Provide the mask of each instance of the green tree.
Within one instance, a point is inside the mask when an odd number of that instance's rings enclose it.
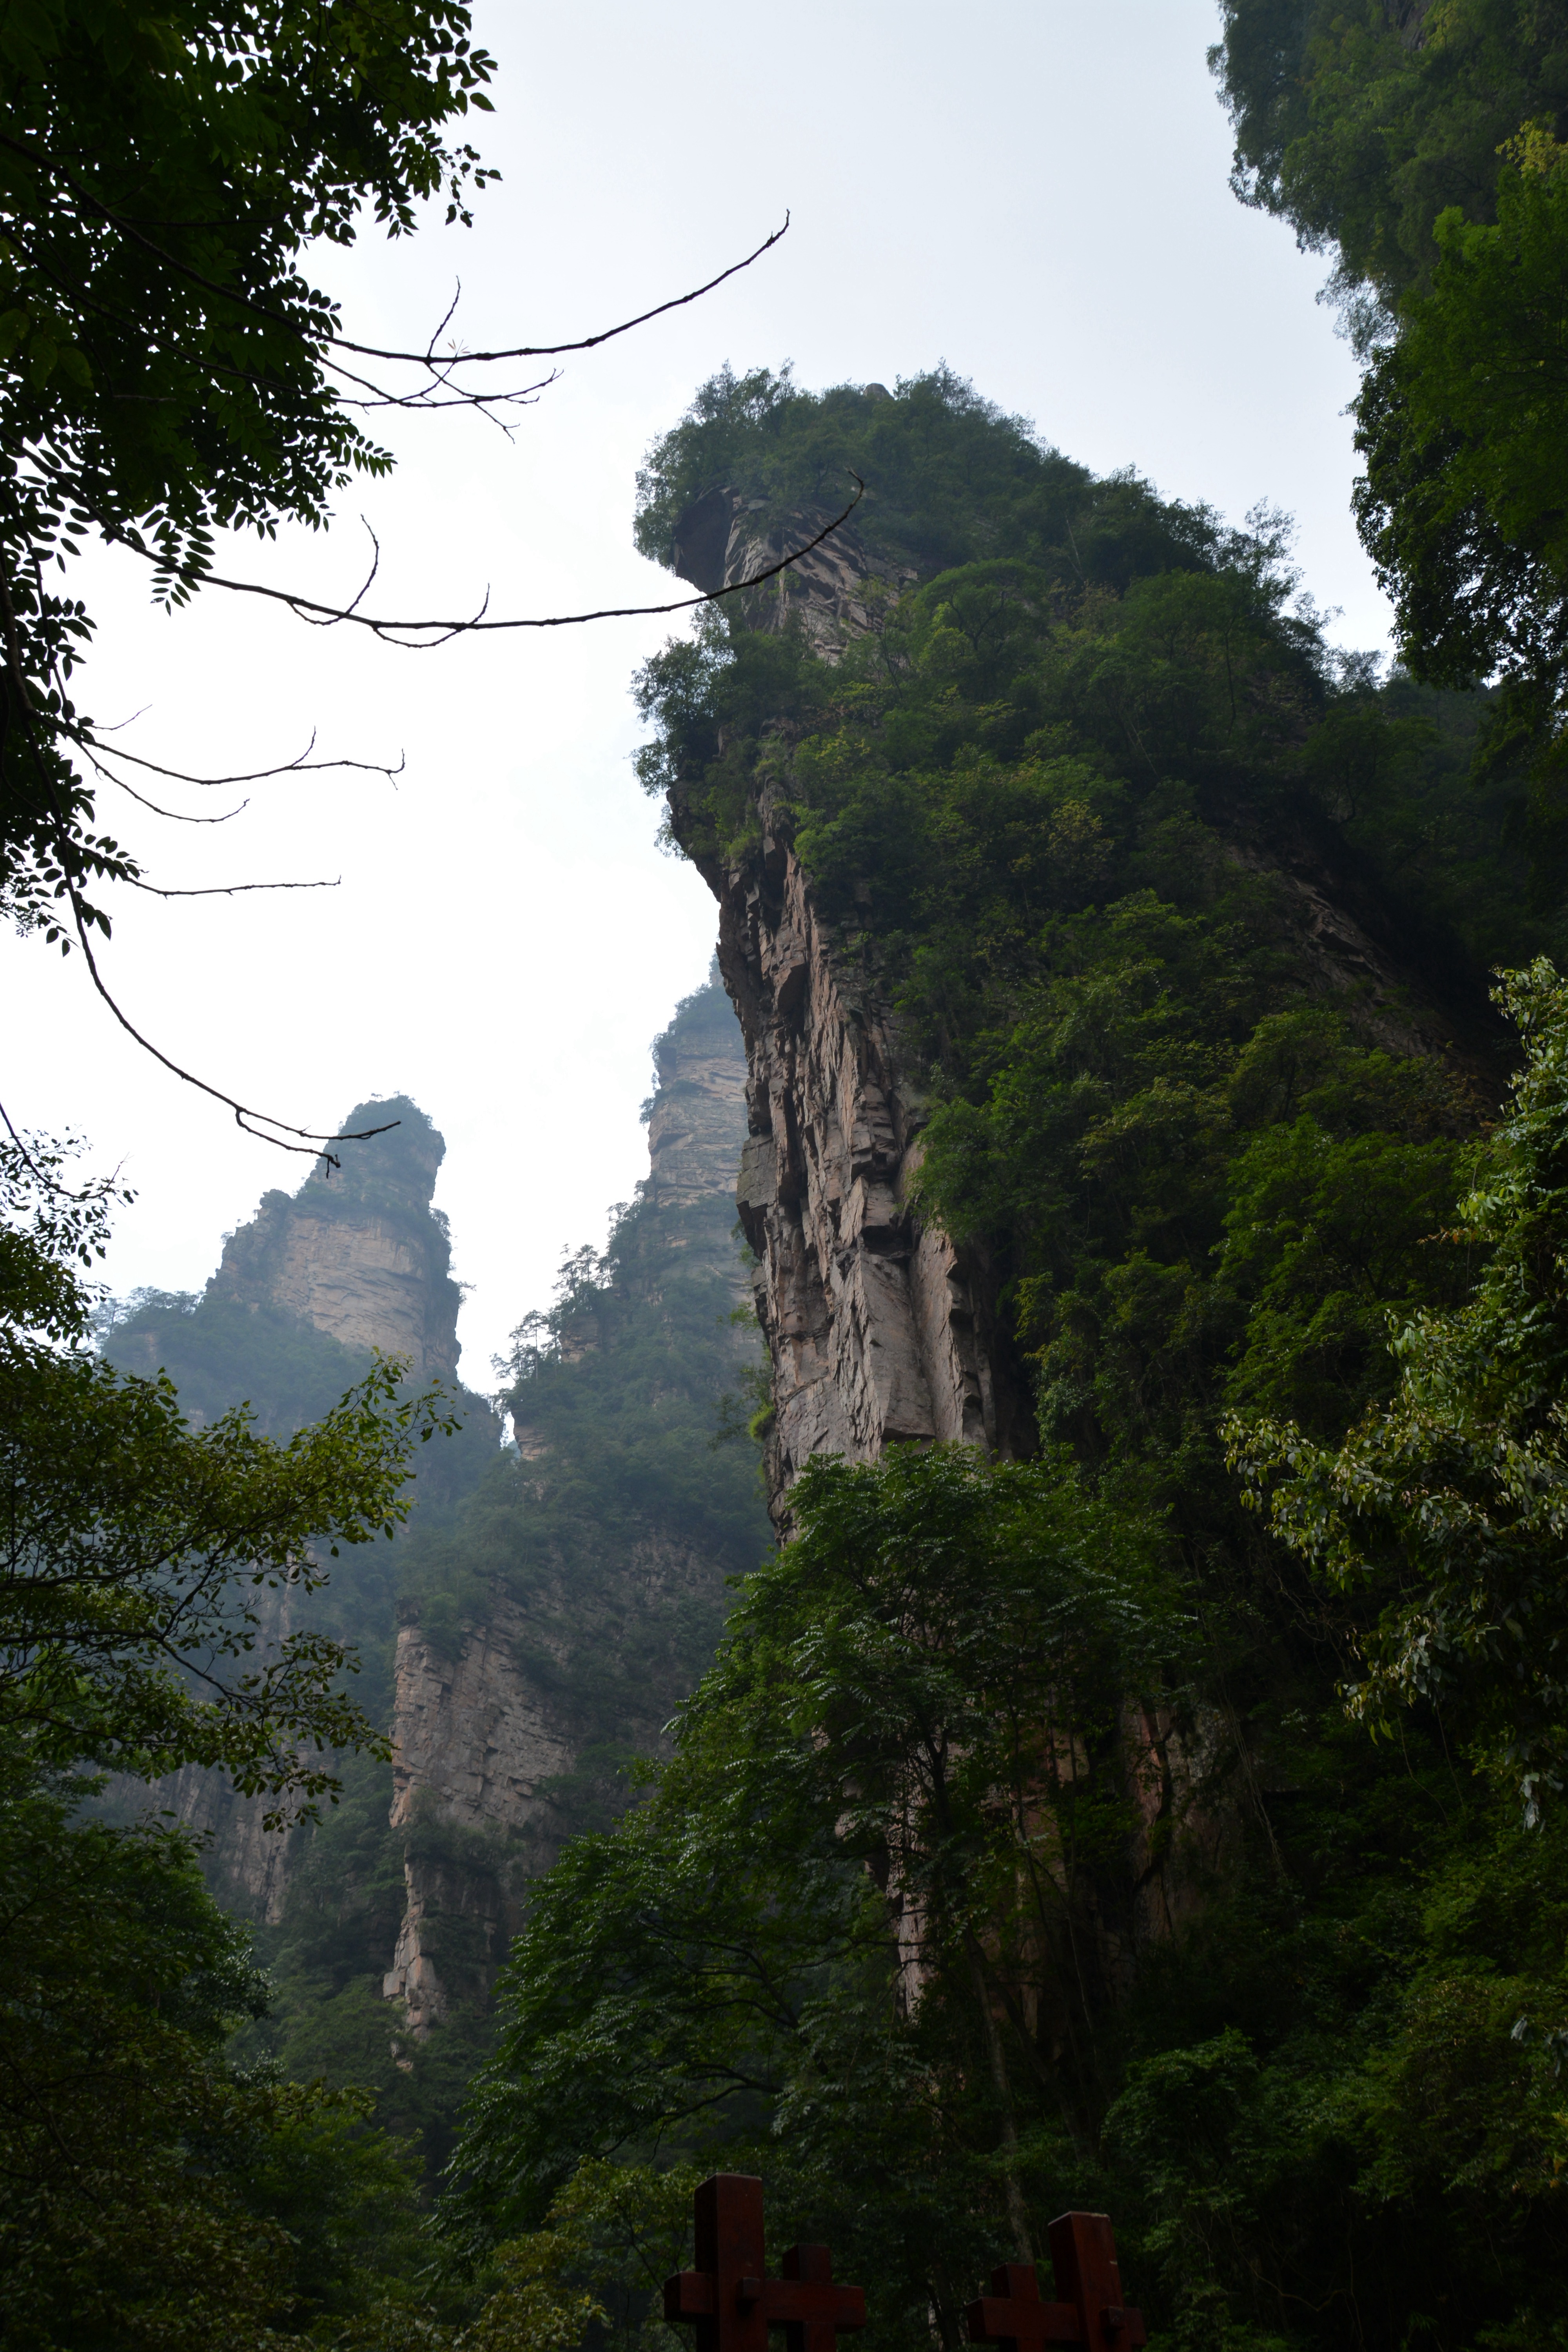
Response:
[[[1223,0],[1223,39],[1209,54],[1237,136],[1232,186],[1242,200],[1289,221],[1305,249],[1338,248],[1338,290],[1353,302],[1359,290],[1373,297],[1369,327],[1410,288],[1426,283],[1439,256],[1435,224],[1453,205],[1479,223],[1493,217],[1499,146],[1531,119],[1548,117],[1559,130],[1568,127],[1568,14],[1552,0]]]
[[[405,1394],[399,1363],[384,1360],[322,1420],[282,1442],[258,1436],[244,1406],[199,1431],[188,1427],[170,1381],[125,1376],[85,1348],[93,1300],[75,1262],[102,1251],[107,1197],[72,1201],[60,1185],[58,1154],[38,1162],[21,1142],[0,1148],[0,1205],[8,1215],[0,1263],[0,1727],[62,1767],[88,1759],[152,1778],[187,1763],[221,1766],[244,1792],[269,1791],[279,1820],[336,1788],[332,1751],[378,1743],[381,1737],[342,1686],[356,1662],[349,1646],[315,1631],[279,1632],[282,1597],[318,1589],[327,1579],[318,1558],[391,1534],[411,1507],[406,1476],[415,1443],[452,1425],[438,1390]]]
[[[0,152],[0,590],[5,734],[0,751],[0,891],[11,916],[61,930],[101,917],[83,895],[95,879],[135,875],[111,837],[95,832],[89,764],[76,754],[92,730],[72,709],[68,677],[91,631],[86,606],[44,584],[56,558],[67,562],[89,531],[148,551],[156,592],[177,602],[209,565],[214,530],[238,526],[270,535],[284,518],[323,526],[332,494],[357,470],[384,471],[390,462],[352,415],[363,364],[342,347],[338,310],[300,270],[310,242],[353,243],[364,209],[395,237],[413,230],[419,203],[445,191],[450,217],[464,216],[465,184],[485,181],[471,146],[447,144],[448,127],[486,99],[491,59],[471,45],[462,0],[349,0],[327,13],[287,0],[139,13],[121,0],[45,0],[0,13],[0,96],[9,130]]]
[[[175,2352],[222,2338],[237,2346],[363,2301],[368,2273],[405,2268],[413,2210],[407,2157],[367,2125],[369,2099],[237,2070],[225,2053],[235,2026],[263,2013],[268,1998],[237,1930],[205,1894],[191,1842],[156,1822],[119,1829],[81,1811],[95,1788],[84,1762],[152,1778],[187,1762],[222,1768],[241,1790],[270,1793],[274,1819],[297,1818],[338,1789],[340,1751],[386,1746],[342,1685],[356,1660],[345,1643],[283,1629],[289,1596],[319,1589],[337,1551],[391,1532],[409,1509],[408,1469],[416,1437],[447,1425],[439,1394],[405,1395],[397,1363],[381,1364],[320,1423],[282,1442],[258,1436],[244,1407],[192,1430],[170,1381],[123,1375],[87,1348],[113,1186],[68,1187],[62,1148],[13,1138],[0,1151],[0,1897],[5,2053],[0,2104],[9,2157],[0,2179],[0,2246],[11,2334],[39,2352],[115,2344]]]
[[[407,2265],[416,2214],[403,2152],[366,2124],[367,2100],[235,2070],[224,2053],[235,2024],[266,2008],[267,1986],[249,1963],[246,1937],[206,1895],[189,1842],[161,1823],[120,1830],[80,1815],[83,1784],[47,1774],[9,1738],[0,1754],[0,2018],[5,2040],[0,2100],[7,2158],[0,2172],[0,2271],[5,2273],[7,2340],[32,2352],[81,2352],[109,2342],[148,2352],[261,2343],[269,2323],[293,2326],[362,2300],[370,2276]]]
[[[458,2160],[451,2228],[472,2249],[535,2217],[576,2163],[648,2148],[747,2150],[795,2216],[832,2217],[836,2246],[872,2274],[879,2327],[896,2332],[936,2300],[950,2341],[967,2276],[992,2247],[1029,2243],[1039,2181],[1084,2162],[1099,1960],[1084,1918],[1139,1806],[1115,1751],[1122,1693],[1170,1697],[1184,1631],[1150,1561],[1147,1534],[1089,1503],[1057,1464],[990,1470],[968,1451],[905,1448],[873,1466],[816,1461],[794,1491],[800,1535],[746,1583],[718,1661],[681,1714],[674,1761],[656,1771],[651,1796],[614,1831],[577,1840],[541,1882],[503,1982],[499,2053],[482,2075]],[[1057,2005],[1075,1975],[1082,1990],[1065,2015]]]
[[[1354,494],[1360,530],[1395,606],[1403,656],[1417,674],[1436,683],[1462,685],[1491,677],[1503,690],[1487,749],[1493,762],[1520,751],[1534,758],[1538,788],[1536,824],[1544,880],[1553,891],[1562,886],[1561,722],[1568,688],[1568,480],[1562,454],[1568,425],[1568,282],[1563,258],[1568,229],[1568,152],[1539,124],[1513,141],[1500,180],[1495,221],[1474,222],[1452,206],[1435,224],[1437,258],[1427,290],[1403,298],[1398,334],[1373,358],[1357,404],[1358,442],[1368,467]]]
[[[1568,405],[1563,366],[1568,302],[1562,264],[1568,190],[1558,134],[1568,128],[1568,13],[1516,0],[1368,0],[1350,9],[1273,0],[1227,0],[1225,39],[1212,54],[1237,131],[1236,192],[1293,222],[1304,247],[1338,248],[1336,281],[1367,367],[1355,411],[1366,473],[1353,494],[1359,530],[1395,607],[1401,659],[1430,686],[1497,685],[1500,696],[1484,731],[1482,772],[1533,771],[1533,888],[1542,906],[1561,903],[1568,835],[1561,779],[1561,718],[1568,683],[1563,445]]]
[[[1338,1448],[1312,1444],[1291,1423],[1232,1418],[1226,1431],[1231,1457],[1278,1535],[1341,1588],[1365,1588],[1381,1612],[1360,1635],[1365,1674],[1352,1694],[1358,1713],[1384,1727],[1394,1710],[1431,1702],[1470,1738],[1485,1764],[1518,1780],[1534,1819],[1545,1789],[1560,1790],[1568,1751],[1568,1621],[1562,1572],[1568,1475],[1563,1394],[1568,1374],[1568,986],[1545,960],[1504,978],[1498,998],[1517,1024],[1526,1050],[1507,1117],[1486,1144],[1460,1213],[1462,1236],[1488,1255],[1469,1302],[1447,1312],[1422,1311],[1392,1333],[1399,1382],[1392,1402],[1361,1420]]]

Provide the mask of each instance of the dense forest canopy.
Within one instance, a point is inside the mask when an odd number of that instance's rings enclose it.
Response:
[[[1568,869],[1562,721],[1568,708],[1567,384],[1563,365],[1568,300],[1561,260],[1568,197],[1568,13],[1548,0],[1367,0],[1350,9],[1270,0],[1227,0],[1224,40],[1212,54],[1237,134],[1237,193],[1292,222],[1303,246],[1338,254],[1332,281],[1367,370],[1355,411],[1366,470],[1353,499],[1362,536],[1395,607],[1403,658],[1427,684],[1461,687],[1491,678],[1500,689],[1482,735],[1481,765],[1528,773],[1537,895],[1561,897]]]
[[[1337,248],[1345,291],[1364,286],[1384,305],[1428,278],[1438,257],[1434,225],[1449,205],[1481,222],[1493,217],[1500,147],[1528,121],[1544,118],[1559,131],[1568,124],[1568,13],[1554,0],[1223,0],[1223,41],[1210,53],[1236,134],[1235,189],[1243,199],[1287,219],[1309,249]]]

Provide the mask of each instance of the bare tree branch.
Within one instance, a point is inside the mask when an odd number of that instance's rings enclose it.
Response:
[[[252,891],[310,890],[341,887],[342,876],[335,879],[291,880],[277,882],[254,882],[231,886],[210,886],[190,888],[161,887],[138,877],[132,877],[132,887],[163,898],[180,898],[220,895],[231,896]]]
[[[865,482],[851,469],[847,469],[857,484],[856,494],[847,506],[809,541],[756,573],[712,592],[666,603],[547,616],[491,619],[485,617],[489,593],[474,616],[456,620],[391,619],[364,615],[355,609],[369,584],[369,577],[349,606],[337,606],[289,591],[188,568],[174,572],[193,587],[215,586],[281,603],[311,625],[331,626],[347,620],[406,650],[428,650],[465,634],[555,628],[623,617],[661,616],[711,604],[755,589],[796,564],[843,526],[865,496]],[[164,561],[132,535],[116,532],[115,541],[155,563]],[[427,645],[408,642],[413,632],[429,636]]]
[[[147,1053],[170,1073],[232,1110],[241,1131],[283,1150],[325,1160],[329,1169],[341,1169],[341,1160],[328,1147],[337,1143],[369,1139],[401,1124],[399,1118],[363,1130],[326,1133],[303,1129],[250,1108],[184,1068],[153,1044],[127,1016],[104,982],[89,940],[85,909],[74,887],[67,887],[77,938],[95,989],[121,1027]],[[277,1129],[278,1133],[265,1133],[264,1128]],[[287,1141],[288,1137],[300,1138],[300,1141]]]
[[[69,189],[79,204],[187,280],[213,295],[285,329],[310,347],[337,349],[364,357],[437,370],[588,351],[700,299],[761,258],[788,232],[790,215],[753,252],[698,288],[655,306],[607,330],[552,345],[522,345],[489,351],[455,354],[451,360],[437,361],[434,343],[455,312],[461,287],[423,352],[365,345],[321,327],[312,331],[298,320],[203,275],[142,233],[137,225],[101,202],[58,157],[24,141],[0,134],[0,144]],[[475,403],[509,395],[473,395]]]
[[[404,772],[405,761],[402,754],[395,764],[340,758],[314,761],[308,757],[315,743],[314,731],[304,751],[293,760],[259,771],[209,777],[175,770],[116,746],[104,744],[99,729],[75,729],[58,723],[58,730],[88,751],[129,762],[155,774],[206,789],[229,787],[244,782],[268,781],[290,774],[347,770],[381,774],[392,781]]]

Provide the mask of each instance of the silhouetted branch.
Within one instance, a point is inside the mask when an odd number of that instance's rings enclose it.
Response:
[[[131,878],[131,886],[149,894],[165,898],[190,898],[216,895],[233,895],[252,891],[310,890],[341,887],[342,877],[335,879],[297,880],[184,888],[157,887],[136,876]]]
[[[126,793],[144,808],[166,820],[196,824],[220,824],[230,821],[251,804],[248,796],[234,809],[218,815],[202,815],[170,811],[153,802],[100,761],[89,749],[87,755],[89,763],[100,777]]]
[[[695,289],[658,305],[620,324],[584,338],[552,345],[526,346],[456,355],[461,364],[489,364],[522,358],[554,357],[592,349],[700,299],[763,257],[788,231],[791,217],[787,209],[784,222],[751,254]],[[335,335],[330,339],[333,346],[365,357],[434,365],[435,334],[424,355],[363,345]],[[454,314],[461,290],[459,282],[458,294],[435,335],[438,335]]]
[[[402,1123],[397,1119],[363,1130],[326,1133],[303,1129],[250,1108],[190,1072],[161,1050],[135,1026],[118,1003],[100,975],[89,939],[85,909],[73,886],[67,885],[76,935],[95,989],[119,1024],[145,1052],[173,1075],[234,1111],[236,1122],[245,1133],[286,1151],[325,1160],[330,1168],[341,1168],[341,1160],[327,1147],[336,1143],[368,1139]],[[263,1132],[265,1127],[279,1130],[275,1134]]]
[[[690,291],[658,304],[607,330],[552,345],[523,345],[455,355],[437,362],[434,343],[456,311],[461,286],[423,352],[370,346],[334,333],[323,321],[314,327],[207,277],[183,261],[94,194],[56,155],[15,137],[0,134],[0,145],[67,187],[80,205],[184,278],[210,294],[286,330],[312,350],[339,350],[362,357],[422,367],[433,374],[468,365],[489,365],[515,360],[589,351],[700,299],[760,259],[787,233],[791,215],[751,254]],[[510,394],[468,394],[429,405],[486,405],[531,396],[542,385]],[[390,395],[373,385],[379,405],[420,405],[422,395]],[[364,382],[342,370],[348,380]]]
[[[76,729],[61,724],[58,730],[84,750],[132,763],[160,776],[205,788],[223,788],[245,782],[270,780],[289,774],[347,770],[381,774],[392,781],[404,772],[405,761],[402,754],[395,764],[340,758],[314,761],[308,757],[316,740],[314,730],[305,751],[290,761],[279,763],[263,770],[213,777],[195,775],[153,761],[119,747],[107,745],[100,740],[100,730]]]
[[[346,620],[405,650],[427,650],[465,634],[553,628],[623,617],[661,616],[707,604],[755,589],[796,564],[843,526],[865,496],[865,482],[851,469],[847,469],[857,483],[857,493],[847,507],[807,542],[750,577],[702,594],[665,603],[548,616],[486,619],[489,593],[474,616],[458,620],[391,619],[364,615],[355,609],[366,590],[363,586],[351,605],[342,608],[291,592],[204,572],[171,567],[174,575],[194,587],[213,586],[283,604],[311,625],[330,627]],[[165,562],[134,537],[121,533],[115,539],[153,562]],[[409,633],[423,633],[431,639],[428,645],[408,643]]]

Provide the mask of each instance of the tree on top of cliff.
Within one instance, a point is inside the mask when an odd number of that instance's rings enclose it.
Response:
[[[1121,585],[1138,571],[1191,567],[1203,562],[1214,528],[1207,511],[1158,501],[1147,484],[1130,471],[1101,481],[1039,438],[1028,418],[1006,414],[945,365],[900,382],[891,395],[879,384],[801,392],[787,367],[737,375],[727,367],[700,388],[685,417],[651,446],[639,475],[635,543],[649,559],[669,565],[679,519],[708,490],[727,486],[764,502],[770,518],[840,504],[850,472],[865,481],[867,495],[854,526],[879,552],[931,572],[987,556],[1032,554],[1065,544],[1068,523],[1084,526],[1078,558],[1093,576]]]

